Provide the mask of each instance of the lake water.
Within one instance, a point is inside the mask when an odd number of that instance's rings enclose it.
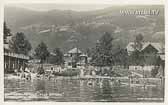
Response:
[[[150,86],[145,88],[143,87],[131,87],[128,85],[111,85],[111,83],[107,80],[103,80],[102,84],[95,80],[94,79],[91,83],[90,80],[80,80],[76,78],[75,78],[56,77],[58,78],[52,78],[51,80],[45,79],[22,80],[18,79],[7,79],[7,78],[3,81],[5,82],[4,87],[5,96],[4,99],[6,101],[45,101],[66,102],[105,102],[136,102],[147,101],[151,102],[156,101],[162,102],[163,101],[163,97],[164,89],[159,86]]]

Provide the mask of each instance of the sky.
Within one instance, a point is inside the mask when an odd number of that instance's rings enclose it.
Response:
[[[67,10],[84,11],[94,10],[101,9],[112,6],[113,5],[128,5],[133,4],[131,5],[140,4],[162,4],[164,0],[5,0],[5,2],[4,3],[8,5],[6,6],[11,6],[24,8],[33,10],[42,11],[46,11],[54,9]]]
[[[106,8],[111,6],[113,5],[107,4],[52,4],[49,3],[45,4],[8,4],[5,6],[12,7],[17,7],[24,8],[32,10],[41,11],[47,11],[55,9],[63,10],[67,10],[82,11],[87,11],[101,9]]]

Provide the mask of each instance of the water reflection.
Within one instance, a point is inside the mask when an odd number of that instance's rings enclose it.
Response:
[[[49,96],[49,92],[47,87],[46,86],[45,80],[39,80],[38,82],[37,80],[37,85],[34,86],[36,86],[35,90],[37,95],[40,96],[45,95]]]
[[[147,88],[139,87],[131,87],[128,85],[123,85],[117,81],[105,79],[101,80],[92,79],[90,80],[81,80],[73,78],[61,78],[57,77],[59,78],[52,78],[51,80],[45,79],[35,79],[31,81],[15,79],[5,79],[5,101],[57,101],[71,101],[71,102],[75,101],[79,102],[104,101],[137,101],[137,98],[163,98],[163,89],[160,87],[145,87]]]

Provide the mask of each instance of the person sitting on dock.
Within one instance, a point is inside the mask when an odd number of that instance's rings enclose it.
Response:
[[[28,68],[28,67],[25,68],[26,78],[27,80],[31,80],[31,73],[29,69]]]
[[[19,72],[18,68],[15,68],[14,71],[15,75],[18,76],[19,76]]]

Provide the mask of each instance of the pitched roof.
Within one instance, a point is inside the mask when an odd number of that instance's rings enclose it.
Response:
[[[145,45],[142,49],[142,50],[146,48],[147,46],[152,45],[158,52],[159,53],[160,52],[161,53],[163,49],[163,46],[159,43],[145,43]]]
[[[11,57],[23,59],[27,59],[28,61],[29,57],[29,56],[23,54],[19,54],[10,52],[6,53],[3,54],[6,56],[10,56]]]
[[[144,42],[142,45],[142,49],[140,51],[144,50],[147,46],[152,45],[158,52],[159,53],[163,53],[163,50],[164,46],[160,43],[148,42]],[[127,46],[126,48],[128,52],[130,52],[134,51],[134,46],[133,48],[134,42],[130,42]]]
[[[78,48],[74,48],[69,51],[67,52],[70,53],[82,53]]]
[[[87,57],[87,55],[85,54],[81,54],[80,57]]]
[[[28,61],[29,57],[29,56],[23,54],[19,54],[11,52],[9,46],[9,44],[4,44],[4,48],[5,50],[4,55],[7,56],[18,58],[23,59],[27,59]]]

